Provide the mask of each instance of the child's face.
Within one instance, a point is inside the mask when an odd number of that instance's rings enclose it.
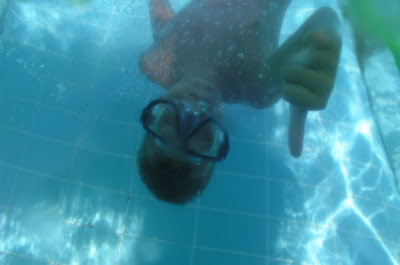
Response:
[[[165,161],[166,159],[170,161],[169,163],[176,163],[183,164],[192,168],[191,174],[185,177],[191,178],[195,178],[202,179],[202,181],[207,182],[209,178],[212,174],[214,167],[214,162],[206,161],[206,160],[188,156],[187,154],[181,151],[169,148],[161,143],[155,138],[148,134],[146,134],[144,138],[144,143],[146,152],[146,156],[153,161]]]
[[[199,103],[195,105],[194,111],[189,104],[185,102],[166,99],[158,99],[150,103],[144,110],[142,114],[141,121],[148,134],[157,140],[157,142],[171,153],[209,161],[218,161],[225,158],[229,149],[228,136],[226,130],[218,121],[207,114],[206,107]]]

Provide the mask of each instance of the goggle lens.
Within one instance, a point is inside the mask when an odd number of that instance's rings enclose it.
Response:
[[[145,129],[152,135],[160,140],[162,144],[172,146],[178,142],[178,147],[190,154],[207,160],[216,161],[224,159],[226,157],[229,147],[229,140],[228,135],[224,127],[215,119],[208,117],[202,119],[181,106],[172,101],[164,99],[159,99],[149,103],[142,113],[141,121]]]

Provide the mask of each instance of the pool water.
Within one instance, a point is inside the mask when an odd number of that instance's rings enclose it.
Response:
[[[140,73],[137,63],[139,56],[152,42],[147,3],[143,0],[92,0],[82,4],[72,4],[67,0],[32,0],[11,2],[4,33],[0,38],[0,265],[54,264],[61,265],[93,264],[220,265],[341,264],[379,265],[400,264],[400,196],[371,109],[354,52],[350,29],[343,24],[343,48],[336,84],[327,108],[323,111],[309,113],[303,154],[298,160],[290,156],[287,145],[288,104],[282,101],[267,110],[255,110],[241,105],[226,105],[225,123],[231,135],[231,149],[226,161],[218,165],[209,186],[199,198],[184,206],[170,205],[156,200],[140,181],[135,162],[137,149],[143,133],[139,121],[141,110],[150,101],[163,93],[162,89],[148,80]],[[286,16],[281,35],[283,41],[319,6],[328,5],[338,11],[335,1],[293,0]],[[187,1],[170,0],[174,9],[179,10]]]

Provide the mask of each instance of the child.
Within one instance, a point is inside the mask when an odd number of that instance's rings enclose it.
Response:
[[[283,18],[290,0],[193,0],[175,16],[168,0],[150,0],[150,14],[154,40],[154,44],[141,56],[140,65],[142,72],[150,79],[166,88],[166,94],[159,99],[153,101],[143,110],[141,121],[147,132],[136,156],[142,180],[157,198],[172,203],[186,203],[192,199],[206,187],[212,174],[215,162],[223,160],[227,155],[229,147],[229,138],[226,130],[220,122],[223,103],[241,103],[257,108],[265,108],[274,104],[282,97],[291,104],[289,127],[289,147],[293,156],[297,157],[301,154],[304,125],[307,111],[324,109],[327,103],[334,84],[341,47],[341,39],[336,30],[338,20],[334,12],[328,8],[319,9],[284,43],[277,49],[278,39]]]

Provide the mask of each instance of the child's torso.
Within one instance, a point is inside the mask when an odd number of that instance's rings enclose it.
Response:
[[[253,87],[265,87],[265,79],[259,78],[267,57],[276,49],[280,24],[278,20],[270,17],[278,15],[275,7],[270,4],[268,0],[199,0],[192,2],[177,14],[166,33],[173,32],[177,40],[174,49],[174,56],[179,73],[184,76],[186,72],[201,68],[211,69],[216,72],[219,78],[219,86],[226,102],[237,102],[248,101],[248,95],[252,93]],[[279,91],[276,96],[272,95],[271,102],[277,100]],[[274,94],[275,90],[270,92]]]

